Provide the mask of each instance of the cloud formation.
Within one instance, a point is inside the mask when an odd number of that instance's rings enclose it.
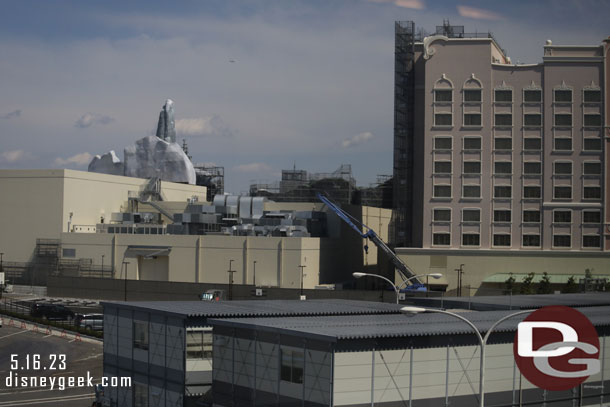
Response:
[[[8,163],[14,163],[21,160],[29,157],[29,154],[23,150],[13,150],[11,151],[6,151],[1,153],[0,156],[0,161]]]
[[[342,145],[344,148],[348,148],[360,144],[364,143],[370,140],[374,137],[372,133],[370,132],[363,132],[358,134],[351,137],[347,138],[342,141]]]
[[[494,12],[487,10],[472,7],[468,6],[458,5],[457,8],[458,11],[461,16],[474,19],[487,20],[501,20],[502,16]]]
[[[189,137],[233,137],[233,132],[218,115],[212,115],[214,116],[186,119],[179,119],[175,121],[176,132],[178,136]]]
[[[68,158],[64,159],[59,157],[54,160],[54,165],[59,166],[65,166],[70,165],[83,166],[88,165],[91,161],[93,157],[90,153],[84,152],[72,156]]]
[[[90,127],[94,125],[106,125],[114,121],[112,117],[104,115],[93,113],[87,113],[82,116],[76,121],[74,126],[78,128],[86,128]]]
[[[234,167],[233,170],[237,172],[250,173],[270,172],[273,169],[268,165],[264,163],[251,163],[249,164],[245,164],[239,165]]]
[[[423,0],[369,0],[369,1],[377,3],[392,3],[397,6],[400,7],[420,10],[425,9],[425,4]]]
[[[1,116],[0,117],[0,118],[5,119],[9,119],[16,118],[21,116],[21,109],[17,109],[17,110],[10,112]]]

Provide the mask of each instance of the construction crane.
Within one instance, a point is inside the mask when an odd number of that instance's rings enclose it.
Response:
[[[328,198],[320,193],[317,193],[317,198],[322,202],[330,209],[334,212],[363,238],[370,240],[373,243],[388,256],[398,271],[403,283],[399,286],[406,285],[410,282],[414,284],[423,284],[416,275],[391,249],[376,233],[375,231],[358,220],[340,208]],[[364,245],[364,249],[368,254],[368,245]],[[363,228],[366,232],[362,232]]]

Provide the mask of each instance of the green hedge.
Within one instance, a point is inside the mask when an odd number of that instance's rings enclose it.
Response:
[[[74,326],[75,325],[64,325],[58,322],[36,317],[29,315],[0,309],[0,314],[3,314],[7,316],[24,320],[31,322],[49,326],[56,328],[79,333],[85,335],[98,338],[103,338],[103,333],[98,331],[91,330]]]

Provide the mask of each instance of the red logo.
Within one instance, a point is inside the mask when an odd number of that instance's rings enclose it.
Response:
[[[540,388],[552,391],[567,390],[577,386],[583,382],[591,375],[600,372],[599,351],[600,347],[597,332],[595,328],[585,315],[572,308],[563,306],[548,306],[535,311],[520,323],[515,338],[513,348],[515,359],[520,371],[531,383]]]

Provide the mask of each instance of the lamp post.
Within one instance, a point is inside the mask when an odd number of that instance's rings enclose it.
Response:
[[[438,313],[448,315],[461,320],[469,325],[474,330],[480,345],[480,366],[479,389],[479,406],[484,407],[484,381],[485,359],[485,346],[489,337],[495,328],[501,323],[510,318],[515,316],[533,312],[533,310],[526,310],[513,313],[503,317],[497,321],[489,328],[483,337],[477,327],[470,321],[464,317],[458,314],[442,310],[408,306],[401,308],[400,312],[407,314],[430,313]]]
[[[303,295],[303,287],[304,271],[305,265],[301,265],[297,266],[301,269],[301,278],[300,293],[301,298]]]
[[[355,272],[351,274],[356,278],[360,278],[365,276],[369,276],[379,278],[384,280],[390,284],[394,288],[396,295],[396,304],[399,304],[399,299],[400,287],[395,284],[387,278],[383,276],[375,274],[358,272]],[[427,274],[417,275],[413,276],[404,281],[405,284],[411,280],[420,277],[428,276],[438,279],[443,275],[440,273],[431,273]]]
[[[130,263],[126,261],[123,261],[124,271],[124,301],[127,301],[127,267]]]
[[[257,261],[255,261],[257,260],[253,261],[253,284],[255,288],[256,286],[255,278],[256,276],[256,265]]]
[[[460,264],[460,267],[455,269],[455,270],[457,273],[457,296],[461,298],[462,290],[461,291],[462,282],[463,268],[464,264]]]
[[[226,271],[229,273],[229,285],[228,300],[232,300],[232,294],[233,276],[234,270],[232,270],[232,262],[235,260],[231,259],[230,258],[229,265],[229,270]]]

